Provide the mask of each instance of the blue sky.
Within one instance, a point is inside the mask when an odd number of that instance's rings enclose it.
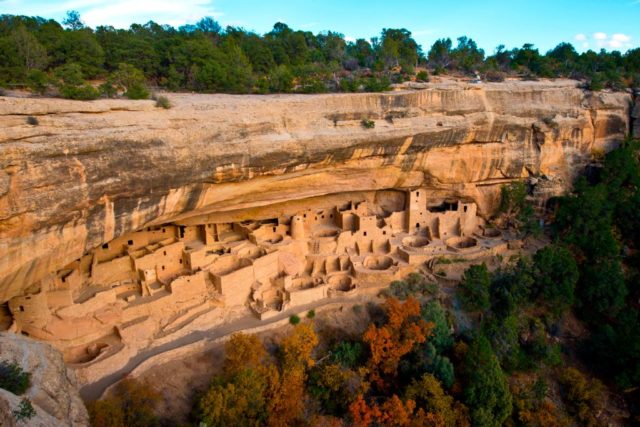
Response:
[[[201,16],[212,16],[224,26],[232,25],[262,33],[269,31],[275,22],[282,21],[294,28],[317,32],[327,30],[342,32],[348,39],[377,36],[383,27],[409,29],[425,50],[438,38],[468,35],[490,54],[499,43],[511,48],[529,42],[546,51],[562,41],[572,42],[579,51],[590,49],[626,50],[640,46],[640,0],[485,0],[481,1],[461,0],[452,1],[418,0],[374,0],[360,1],[336,0],[99,0],[0,0],[0,13],[34,15],[61,20],[67,10],[78,10],[85,22],[91,26],[104,25],[126,28],[133,22],[144,23],[151,20],[176,26],[196,22]]]

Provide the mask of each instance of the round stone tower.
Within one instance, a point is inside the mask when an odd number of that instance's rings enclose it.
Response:
[[[291,237],[295,240],[300,240],[305,238],[304,222],[303,217],[297,215],[292,218],[291,225]]]

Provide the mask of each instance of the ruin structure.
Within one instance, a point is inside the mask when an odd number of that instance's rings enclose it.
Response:
[[[386,286],[391,280],[401,278],[434,258],[454,256],[470,259],[495,255],[507,250],[509,243],[498,230],[488,227],[478,215],[476,203],[451,200],[429,200],[427,189],[419,188],[395,195],[396,200],[383,208],[362,199],[320,209],[307,209],[265,220],[234,222],[168,224],[128,233],[97,248],[41,281],[34,292],[12,298],[8,303],[14,322],[14,330],[51,343],[62,351],[68,363],[80,364],[111,355],[123,346],[144,347],[144,343],[187,325],[189,320],[209,310],[223,310],[247,305],[258,318],[266,319],[290,308],[308,305],[332,297],[352,295],[362,288]]]

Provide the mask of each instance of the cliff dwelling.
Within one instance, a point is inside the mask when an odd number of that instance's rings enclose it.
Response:
[[[67,362],[79,366],[106,360],[125,348],[139,350],[182,329],[188,330],[191,321],[204,313],[217,312],[221,316],[238,307],[249,307],[254,316],[264,321],[290,308],[311,305],[327,299],[349,296],[368,289],[387,286],[390,281],[404,277],[417,268],[431,269],[433,259],[464,256],[467,260],[488,257],[506,252],[515,243],[496,229],[488,227],[478,215],[475,203],[458,200],[432,200],[424,187],[405,192],[395,191],[380,195],[378,204],[363,200],[354,200],[320,209],[308,209],[268,219],[231,222],[199,223],[199,219],[149,228],[126,234],[95,249],[39,283],[37,291],[9,300],[14,331],[49,342],[62,351]]]

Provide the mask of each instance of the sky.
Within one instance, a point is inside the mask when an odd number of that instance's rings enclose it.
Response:
[[[426,52],[436,39],[445,37],[456,38],[464,34],[473,39],[490,55],[500,43],[508,48],[519,47],[526,43],[532,43],[544,53],[561,42],[571,42],[578,51],[606,49],[623,51],[640,46],[640,0],[458,0],[454,1],[432,0],[219,0],[0,0],[0,14],[16,14],[51,18],[61,21],[68,10],[78,10],[84,22],[94,28],[99,25],[111,25],[118,28],[127,28],[132,23],[145,23],[149,21],[176,26],[196,23],[201,17],[211,16],[223,26],[238,26],[261,34],[270,31],[275,22],[283,22],[295,29],[316,32],[330,30],[344,34],[348,40],[378,36],[383,28],[405,28],[411,31],[415,39]]]

